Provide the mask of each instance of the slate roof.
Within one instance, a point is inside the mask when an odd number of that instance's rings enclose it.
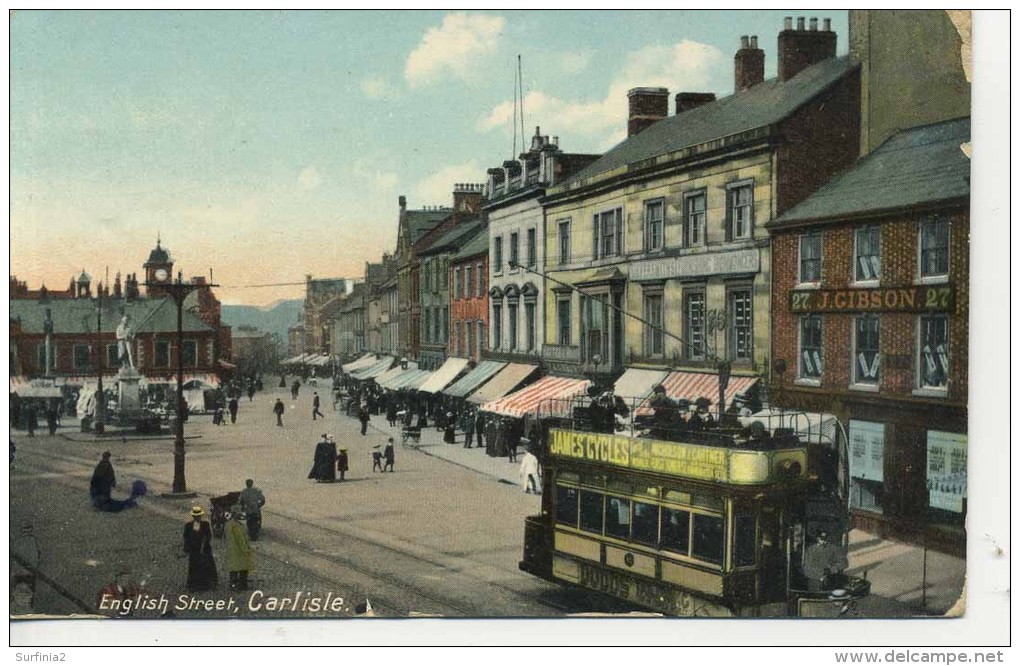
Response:
[[[411,244],[415,243],[423,236],[436,227],[453,213],[452,209],[441,209],[439,210],[410,210],[406,211],[406,216],[410,237]]]
[[[438,238],[430,245],[422,251],[418,252],[418,256],[428,256],[440,254],[446,251],[456,251],[480,229],[482,225],[481,221],[473,220],[466,220],[448,231]]]
[[[809,221],[845,217],[961,199],[969,196],[970,159],[961,151],[961,144],[970,140],[970,117],[899,131],[877,149],[857,162],[854,166],[835,177],[809,197],[766,225],[770,228]]]
[[[623,141],[597,160],[549,191],[550,194],[558,193],[589,178],[632,164],[715,140],[772,125],[782,120],[854,69],[857,65],[848,55],[823,61],[807,68],[785,82],[776,77],[763,82],[747,90],[728,96],[656,122],[640,133]]]
[[[95,332],[96,320],[96,301],[88,299],[71,299],[51,300],[45,303],[34,300],[9,300],[9,315],[11,319],[20,319],[23,333],[28,334],[43,334],[46,309],[50,308],[55,334],[91,334]],[[164,332],[176,332],[176,307],[169,298],[154,298],[131,301],[106,300],[103,313],[103,332],[115,332],[121,317],[121,307],[128,315],[131,328],[137,333]],[[182,324],[183,332],[206,332],[214,330],[191,312],[183,311]]]
[[[476,256],[480,254],[487,253],[489,245],[488,225],[482,225],[474,237],[469,240],[454,256],[452,261],[456,261]]]

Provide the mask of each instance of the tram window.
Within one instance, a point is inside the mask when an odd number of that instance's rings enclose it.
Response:
[[[576,527],[578,520],[578,497],[579,491],[574,488],[556,485],[556,520],[558,524]]]
[[[690,523],[690,513],[682,510],[663,507],[661,514],[662,547],[671,551],[687,555],[689,551]]]
[[[717,564],[721,564],[723,560],[724,544],[724,523],[721,517],[711,516],[700,514],[694,514],[693,521],[692,557]]]
[[[607,500],[605,528],[606,535],[628,540],[630,529],[630,500],[609,496]]]
[[[690,493],[672,490],[667,490],[665,493],[665,500],[676,503],[690,505],[691,503],[691,497]]]
[[[754,513],[739,512],[734,514],[734,543],[733,562],[734,566],[753,566],[756,562],[756,522]]]
[[[597,487],[605,487],[606,483],[606,479],[605,475],[599,474],[582,474],[580,484]]]
[[[558,472],[556,477],[558,481],[561,481],[575,484],[579,482],[579,475],[575,472]]]
[[[691,505],[696,507],[723,512],[724,504],[722,498],[709,495],[695,494],[691,496]]]
[[[633,504],[633,513],[632,540],[636,542],[654,546],[657,545],[658,537],[658,511],[659,507],[654,505],[635,501]]]
[[[603,514],[603,495],[600,493],[582,490],[580,494],[580,528],[586,531],[593,532],[601,534],[602,530]]]

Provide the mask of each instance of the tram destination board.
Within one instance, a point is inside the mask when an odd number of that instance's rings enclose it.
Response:
[[[555,456],[580,460],[634,470],[660,473],[703,480],[730,481],[730,463],[727,451],[719,448],[648,439],[639,439],[616,435],[551,429],[550,434],[550,453]]]

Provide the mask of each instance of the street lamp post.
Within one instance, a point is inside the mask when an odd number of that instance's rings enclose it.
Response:
[[[177,310],[177,376],[176,399],[176,415],[174,449],[174,471],[172,487],[172,493],[187,493],[185,474],[185,443],[183,422],[183,415],[186,409],[183,393],[183,308],[184,302],[189,295],[197,290],[217,286],[213,284],[203,283],[187,283],[182,280],[182,273],[179,272],[176,281],[168,281],[160,283],[145,283],[148,288],[155,287],[165,292],[175,303]]]

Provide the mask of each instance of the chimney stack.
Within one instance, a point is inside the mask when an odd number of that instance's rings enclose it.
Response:
[[[757,36],[741,36],[741,47],[734,56],[735,92],[741,92],[761,83],[764,81],[764,68],[765,56],[764,51],[757,47]]]
[[[453,193],[453,211],[459,213],[475,213],[479,211],[483,202],[484,196],[484,184],[457,183]]]
[[[406,210],[406,197],[403,195],[399,195],[398,200],[399,208],[402,210]]]
[[[818,18],[812,17],[810,21],[810,30],[805,30],[805,17],[798,17],[796,30],[789,29],[791,20],[788,16],[784,21],[784,29],[778,36],[778,76],[781,81],[786,81],[810,66],[835,56],[837,37],[835,32],[831,31],[831,21],[824,18],[822,30],[818,30]]]
[[[676,115],[716,100],[715,93],[688,92],[682,92],[675,95]]]
[[[628,126],[628,137],[635,136],[656,122],[668,116],[668,92],[667,88],[649,87],[641,87],[628,90],[629,109]]]

